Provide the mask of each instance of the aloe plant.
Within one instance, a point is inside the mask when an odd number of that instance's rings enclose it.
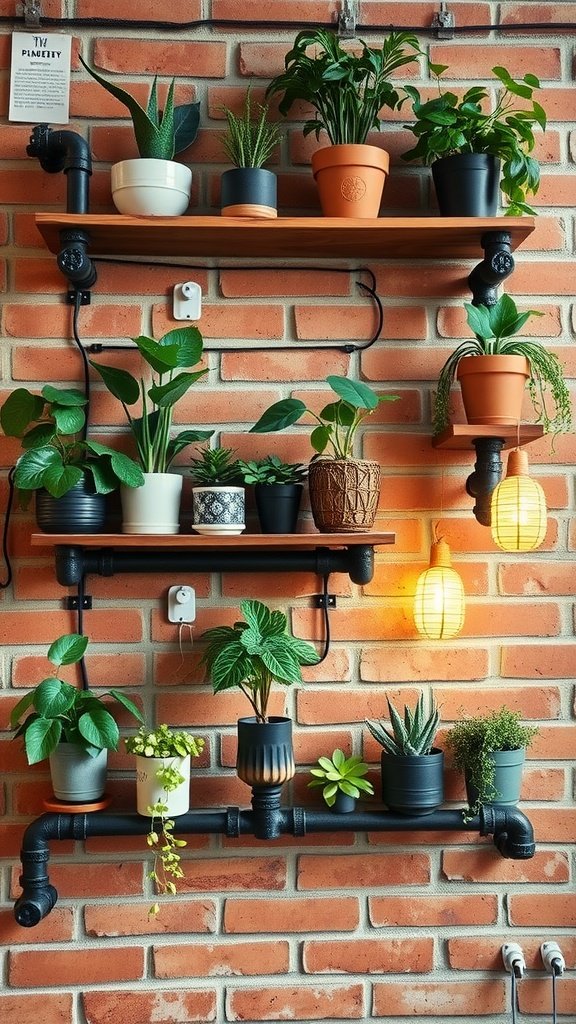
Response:
[[[89,74],[105,89],[128,108],[132,118],[134,133],[140,157],[170,160],[190,145],[196,138],[199,121],[199,103],[195,102],[174,106],[175,79],[172,80],[168,89],[164,111],[158,111],[157,75],[153,80],[145,110],[132,95],[100,74],[79,55],[80,62]]]
[[[200,457],[191,459],[190,467],[193,484],[199,486],[220,486],[242,484],[242,474],[239,461],[234,458],[234,450],[221,447],[203,449],[198,449]]]
[[[423,693],[421,693],[414,711],[405,706],[403,719],[388,697],[387,699],[392,732],[387,729],[382,721],[366,720],[366,725],[373,736],[391,756],[418,756],[430,753],[439,724],[439,711],[436,703],[432,697],[429,714],[425,710]]]

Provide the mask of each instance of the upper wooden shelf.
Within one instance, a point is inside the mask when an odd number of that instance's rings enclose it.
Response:
[[[359,258],[364,259],[440,258],[459,259],[484,257],[480,239],[487,231],[505,231],[510,234],[512,250],[517,248],[534,229],[534,217],[464,218],[383,218],[368,220],[314,217],[261,220],[212,216],[164,218],[141,218],[116,215],[37,213],[36,223],[49,249],[56,254],[61,251],[60,231],[64,229],[84,229],[90,236],[89,251],[92,256],[122,256],[281,258]]]
[[[453,424],[441,433],[433,437],[432,442],[433,447],[451,450],[472,450],[474,446],[474,441],[485,438],[498,438],[502,440],[504,449],[531,442],[540,438],[544,435],[544,427],[538,424],[504,425]]]
[[[34,533],[31,537],[32,546],[76,546],[88,548],[126,548],[130,547],[147,548],[182,548],[191,549],[250,548],[254,549],[273,548],[313,549],[319,547],[337,548],[364,545],[373,546],[394,544],[396,535],[391,532],[367,532],[363,533],[255,534],[244,534],[233,536],[202,536],[193,534],[152,535],[118,534],[56,534]]]

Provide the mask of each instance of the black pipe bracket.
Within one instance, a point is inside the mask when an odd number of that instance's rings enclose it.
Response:
[[[493,491],[501,479],[503,466],[500,454],[505,442],[503,438],[489,437],[472,439],[476,452],[476,459],[474,471],[466,480],[466,492],[477,500],[472,511],[480,524],[489,527],[491,523],[491,499]]]
[[[288,808],[280,806],[280,786],[254,787],[251,811],[229,806],[225,809],[194,811],[178,817],[177,831],[182,834],[223,835],[229,838],[251,835],[263,840],[276,839],[283,835],[298,837],[313,833],[348,832],[371,832],[462,831],[477,832],[482,836],[492,835],[495,847],[503,857],[518,860],[531,859],[535,851],[533,828],[528,818],[515,807],[484,805],[477,816],[470,817],[461,809],[441,809],[426,815],[408,816],[386,811],[356,811],[342,816],[331,811],[296,807]],[[21,854],[22,872],[20,876],[22,891],[14,906],[15,921],[24,927],[33,927],[48,915],[57,902],[57,891],[48,878],[49,844],[52,840],[85,840],[94,836],[144,836],[150,831],[150,819],[136,814],[111,814],[103,811],[92,813],[46,813],[31,823],[24,833]]]
[[[512,240],[511,233],[504,231],[488,231],[481,236],[481,245],[484,251],[484,259],[471,272],[468,278],[468,284],[472,293],[474,305],[493,306],[497,300],[497,288],[513,272],[515,264],[511,249]]]
[[[319,547],[305,550],[238,550],[216,549],[208,551],[193,551],[188,548],[177,548],[157,550],[131,548],[123,550],[107,547],[90,549],[77,545],[57,545],[55,549],[56,578],[62,586],[75,586],[88,574],[111,576],[116,573],[215,572],[308,572],[324,577],[336,572],[348,574],[353,582],[360,585],[370,582],[374,573],[374,546],[370,544],[357,544],[344,548]]]

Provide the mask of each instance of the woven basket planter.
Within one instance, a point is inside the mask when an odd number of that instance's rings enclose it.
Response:
[[[349,459],[345,460],[319,459],[311,463],[309,469],[309,485],[311,506],[315,525],[320,532],[334,533],[339,532],[363,532],[372,528],[377,512],[380,490],[380,464],[374,461]]]

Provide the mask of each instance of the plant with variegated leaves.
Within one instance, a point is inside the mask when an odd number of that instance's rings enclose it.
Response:
[[[372,735],[388,754],[395,756],[416,756],[430,754],[439,723],[439,710],[433,697],[431,697],[430,710],[426,711],[424,701],[424,694],[421,693],[414,710],[405,705],[403,718],[387,697],[392,733],[385,725],[383,721],[366,720],[366,724]]]

